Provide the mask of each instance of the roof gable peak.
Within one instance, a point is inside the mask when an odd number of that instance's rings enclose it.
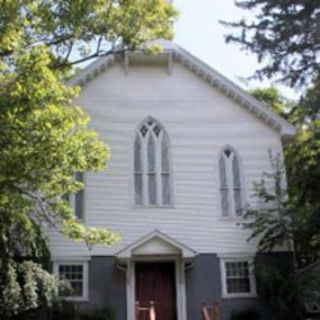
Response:
[[[232,99],[253,114],[259,119],[279,133],[283,139],[288,139],[296,134],[296,129],[287,121],[272,111],[268,105],[259,101],[233,82],[228,79],[208,65],[175,43],[168,41],[163,41],[163,52],[157,56],[162,58],[165,54],[168,59],[168,64],[171,65],[173,60],[181,64],[200,77],[210,85],[214,87]],[[112,55],[105,57],[101,57],[96,60],[77,74],[69,83],[71,85],[77,85],[84,86],[94,78],[117,62],[123,60],[126,68],[130,55],[143,55],[145,51],[137,51],[132,53],[126,53],[122,56],[118,55]],[[151,56],[146,54],[146,58]]]
[[[121,250],[116,254],[117,258],[121,261],[127,261],[131,259],[136,258],[140,256],[179,256],[187,260],[192,259],[196,256],[196,252],[190,248],[183,244],[173,239],[157,229],[144,236]]]

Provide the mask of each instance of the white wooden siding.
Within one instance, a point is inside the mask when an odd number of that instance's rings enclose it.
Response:
[[[85,207],[86,223],[91,226],[107,227],[121,232],[122,239],[117,245],[110,248],[96,247],[91,251],[87,250],[84,245],[70,241],[53,231],[49,232],[53,256],[110,255],[156,228],[200,253],[255,252],[254,242],[247,243],[248,231],[242,229],[237,220],[231,220],[222,217],[220,205],[220,189],[218,164],[220,151],[225,145],[230,145],[238,152],[243,164],[243,171],[247,197],[250,204],[255,205],[251,198],[253,182],[260,179],[262,172],[269,169],[268,153],[269,149],[281,152],[282,148],[280,136],[273,130],[231,99],[210,86],[200,78],[175,62],[172,75],[167,74],[165,66],[131,65],[127,76],[120,65],[115,65],[91,81],[83,90],[77,103],[83,106],[92,117],[91,126],[99,131],[102,139],[109,143],[112,153],[107,172],[88,174],[86,178]],[[158,120],[168,132],[171,144],[173,191],[173,206],[169,208],[138,208],[133,205],[132,171],[133,161],[133,144],[136,128],[149,115]]]

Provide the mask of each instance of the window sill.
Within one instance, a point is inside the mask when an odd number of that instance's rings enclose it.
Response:
[[[245,220],[243,216],[239,217],[231,216],[227,216],[229,217],[220,217],[219,220],[225,222],[236,222],[238,225],[238,223],[242,223]]]
[[[143,210],[156,209],[164,210],[169,209],[173,209],[176,207],[172,205],[160,205],[148,206],[138,205],[134,205],[130,208],[135,209]]]
[[[256,293],[238,293],[236,294],[224,294],[222,295],[222,299],[235,299],[248,298],[252,299],[250,298],[258,298],[258,297]]]
[[[89,298],[87,297],[60,297],[61,299],[65,301],[76,302],[89,302]]]

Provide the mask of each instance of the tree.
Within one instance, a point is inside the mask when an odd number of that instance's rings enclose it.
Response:
[[[244,227],[251,230],[251,234],[247,241],[256,238],[258,239],[258,250],[263,253],[270,252],[280,248],[293,253],[293,265],[290,260],[286,262],[280,261],[265,261],[257,259],[256,268],[256,272],[258,280],[261,289],[260,296],[279,314],[279,318],[301,319],[305,319],[305,307],[306,303],[319,303],[319,294],[320,278],[316,274],[304,272],[305,268],[297,269],[302,265],[296,265],[296,252],[301,264],[301,260],[307,253],[310,257],[310,249],[301,247],[303,243],[301,236],[305,235],[306,228],[312,228],[308,220],[306,226],[302,226],[302,218],[295,201],[289,198],[285,181],[285,170],[283,166],[283,162],[279,154],[273,156],[270,151],[270,158],[271,168],[270,172],[263,173],[262,179],[254,184],[255,196],[258,200],[260,204],[259,208],[249,208],[245,215]]]
[[[288,216],[293,224],[292,229],[298,267],[302,268],[310,264],[319,259],[320,251],[320,239],[319,235],[320,219],[320,201],[318,196],[320,188],[317,182],[320,178],[320,123],[318,116],[320,108],[319,81],[317,80],[301,99],[299,103],[285,100],[276,89],[256,89],[251,92],[256,98],[269,104],[271,108],[280,110],[280,114],[296,126],[298,131],[295,137],[284,145],[284,151],[289,200],[287,206],[289,210]]]
[[[280,94],[276,87],[271,86],[273,87],[265,88],[257,88],[250,91],[249,92],[249,93],[261,102],[265,103],[277,114],[286,116],[285,113],[285,107],[287,102],[285,100]]]
[[[315,86],[310,89],[302,100],[300,105],[296,106],[292,111],[290,116],[293,122],[295,122],[298,129],[298,133],[294,140],[287,145],[285,151],[289,189],[291,201],[294,205],[295,209],[295,214],[299,220],[299,229],[295,237],[296,241],[296,250],[299,255],[298,262],[300,266],[307,266],[320,258],[320,236],[319,232],[320,224],[320,200],[318,195],[320,191],[318,182],[320,178],[320,121],[318,117],[316,109],[319,108],[319,99],[317,104],[319,86],[317,82]]]
[[[145,42],[159,38],[172,38],[172,22],[176,15],[175,8],[161,0],[95,0],[91,1],[73,0],[14,0],[10,1],[0,0],[0,147],[0,319],[48,305],[57,297],[59,282],[45,270],[42,260],[48,254],[45,231],[49,225],[77,241],[84,241],[89,247],[95,244],[111,245],[119,239],[119,234],[106,229],[89,228],[79,223],[64,196],[81,190],[84,185],[74,179],[76,173],[104,170],[109,156],[108,146],[100,140],[98,134],[89,128],[89,117],[79,106],[75,106],[72,102],[79,92],[79,88],[68,87],[63,82],[73,65],[102,55],[119,54],[125,51],[143,47]],[[94,46],[94,51],[89,50]]]
[[[259,62],[266,62],[262,68],[256,71],[255,76],[260,79],[265,77],[270,78],[277,76],[281,80],[291,86],[300,86],[308,84],[316,78],[319,72],[320,35],[319,18],[319,13],[320,5],[319,1],[309,0],[239,0],[234,2],[240,8],[254,13],[254,17],[250,20],[244,19],[234,22],[223,22],[223,24],[236,31],[231,33],[226,37],[226,41],[238,44],[245,50],[249,51],[257,55]]]
[[[93,0],[89,2],[81,0],[34,0],[15,0],[9,1],[1,0],[0,25],[0,57],[4,58],[12,55],[19,50],[24,51],[40,44],[50,49],[53,54],[51,64],[55,67],[67,66],[81,62],[103,55],[135,49],[148,42],[160,38],[169,39],[173,36],[172,25],[177,13],[173,6],[163,0]]]
[[[254,183],[255,197],[259,199],[262,203],[262,207],[256,208],[249,208],[245,215],[246,220],[243,227],[251,229],[252,233],[248,240],[258,237],[259,238],[258,249],[264,252],[269,252],[278,247],[283,247],[288,249],[286,250],[293,250],[294,233],[296,229],[296,225],[292,213],[292,208],[290,204],[284,180],[285,172],[280,155],[272,155],[271,150],[269,156],[271,167],[271,172],[264,172],[261,180]]]

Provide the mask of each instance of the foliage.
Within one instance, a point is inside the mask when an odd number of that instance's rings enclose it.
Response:
[[[62,320],[75,320],[76,318],[76,307],[73,302],[67,301],[62,301],[62,302],[55,304],[50,308],[47,309],[45,313],[48,320],[53,320],[57,319]],[[35,320],[37,320],[41,317],[41,313],[38,313],[38,318]]]
[[[249,92],[251,95],[260,101],[266,104],[276,113],[280,115],[284,115],[285,111],[285,103],[286,103],[281,95],[280,95],[278,90],[274,87],[270,87],[268,88],[257,88],[250,91]]]
[[[281,318],[304,319],[305,303],[310,301],[319,303],[319,295],[320,279],[318,274],[306,271],[306,266],[310,266],[315,261],[319,259],[320,247],[319,227],[320,223],[320,200],[318,196],[320,190],[317,182],[320,178],[320,123],[318,119],[319,109],[319,81],[316,81],[313,86],[309,89],[299,103],[288,102],[283,99],[283,106],[277,109],[282,110],[281,114],[294,124],[298,130],[297,136],[285,144],[285,160],[287,172],[285,172],[279,155],[271,158],[271,165],[272,169],[270,173],[265,173],[261,181],[255,184],[255,195],[262,205],[261,209],[248,209],[247,219],[244,226],[253,230],[250,239],[259,237],[259,248],[263,251],[270,251],[280,246],[292,249],[296,259],[298,269],[281,266],[258,266],[256,271],[264,289],[261,294],[269,304],[279,312]],[[269,95],[270,90],[261,89],[254,91],[254,96],[260,100],[269,103],[271,107],[279,104],[279,93]],[[283,179],[286,173],[288,183],[288,194]]]
[[[261,206],[258,208],[248,208],[245,217],[244,227],[250,229],[252,232],[248,240],[255,238],[259,238],[258,248],[262,251],[271,251],[276,248],[285,246],[286,248],[291,249],[294,237],[294,233],[296,229],[295,222],[292,216],[292,208],[289,201],[284,180],[285,172],[282,165],[282,161],[279,154],[273,156],[270,151],[271,172],[264,172],[261,180],[254,183],[254,195],[260,202]]]
[[[74,303],[70,301],[60,300],[56,300],[53,304],[49,305],[45,305],[41,308],[35,309],[31,309],[25,312],[16,315],[12,317],[6,318],[6,320],[22,320],[26,319],[31,320],[57,320],[55,319],[64,320],[77,320],[77,308]]]
[[[280,319],[305,319],[305,305],[306,301],[317,301],[319,304],[319,293],[320,279],[315,274],[309,273],[296,273],[292,267],[274,263],[273,265],[256,264],[256,272],[259,284],[259,295],[263,301],[269,305],[272,309],[272,310],[278,314]]]
[[[313,85],[306,93],[299,103],[287,101],[280,97],[280,94],[273,95],[274,99],[265,100],[266,95],[270,98],[269,89],[262,89],[254,91],[254,96],[258,99],[278,107],[279,101],[283,100],[283,105],[281,115],[287,118],[291,123],[295,125],[298,131],[295,137],[284,145],[285,161],[287,173],[289,199],[288,206],[292,207],[290,216],[294,225],[293,234],[298,267],[303,267],[319,259],[320,245],[319,233],[320,221],[320,200],[318,196],[320,189],[318,182],[320,178],[320,123],[318,116],[320,110],[319,79]],[[267,94],[260,94],[265,90]]]
[[[256,273],[261,289],[259,293],[261,297],[266,303],[272,307],[273,311],[279,313],[279,316],[288,317],[291,319],[299,319],[300,314],[302,309],[298,298],[299,288],[292,270],[283,266],[270,266],[258,265],[256,268]]]
[[[7,57],[14,54],[18,50],[27,50],[34,46],[41,44],[50,49],[54,56],[52,65],[60,67],[78,63],[95,57],[125,50],[132,50],[149,41],[160,38],[171,39],[173,35],[172,24],[178,13],[172,5],[162,0],[93,0],[89,1],[77,0],[0,0],[1,9],[0,18],[0,57]]]
[[[240,311],[234,311],[231,316],[230,319],[231,320],[260,320],[260,316],[257,310],[252,308],[250,308]]]
[[[27,314],[31,311],[38,308],[43,305],[51,307],[57,303],[58,299],[58,291],[66,285],[54,275],[48,274],[42,267],[42,266],[31,261],[25,261],[18,263],[14,261],[10,261],[7,265],[6,274],[5,273],[6,278],[2,280],[1,285],[2,293],[0,302],[2,306],[1,309],[1,314],[7,318],[15,316],[17,314]]]
[[[28,311],[21,313],[16,316],[10,317],[5,320],[21,320],[25,319],[32,320],[57,320],[55,319],[64,320],[114,320],[115,318],[113,310],[109,307],[100,307],[76,306],[73,302],[69,301],[60,301],[56,300],[53,304],[42,309],[32,309]]]
[[[113,320],[115,319],[113,311],[109,308],[103,307],[105,308],[101,308],[95,307],[97,308],[88,308],[79,312],[79,316],[80,320]]]
[[[75,193],[83,188],[83,184],[74,179],[75,173],[93,172],[105,170],[110,153],[108,146],[100,140],[97,132],[89,128],[89,116],[72,102],[79,93],[79,89],[66,86],[63,82],[70,74],[72,65],[103,55],[115,54],[141,47],[144,43],[159,38],[171,39],[172,35],[172,25],[176,12],[172,5],[160,0],[94,0],[90,1],[76,0],[0,0],[0,147],[0,318],[4,318],[48,305],[56,297],[59,282],[54,283],[52,276],[44,270],[41,258],[48,257],[45,229],[52,226],[76,241],[83,241],[90,247],[95,244],[111,245],[119,239],[119,234],[110,230],[84,226],[75,219],[74,214],[64,196],[70,193]]]
[[[315,79],[315,80],[306,92],[301,98],[300,103],[300,108],[297,108],[296,112],[299,116],[298,118],[294,119],[291,121],[295,120],[296,125],[297,124],[311,124],[313,120],[314,121],[318,119],[319,119],[320,109],[320,89],[319,91],[320,85],[320,77],[319,77]]]
[[[320,237],[319,233],[320,221],[320,213],[319,186],[318,182],[320,178],[320,120],[315,120],[308,126],[302,126],[299,130],[297,137],[287,146],[286,151],[287,167],[290,198],[295,210],[295,215],[299,228],[295,235],[296,250],[299,256],[299,263],[303,266],[307,265],[319,259],[320,249]]]
[[[313,227],[307,217],[302,218],[301,212],[297,211],[299,208],[295,207],[295,202],[289,200],[284,182],[284,178],[285,174],[280,157],[278,156],[270,157],[272,170],[270,173],[264,173],[262,180],[255,184],[255,194],[261,204],[261,208],[252,208],[248,210],[245,216],[246,220],[243,225],[251,230],[251,235],[248,240],[258,238],[258,247],[261,252],[269,252],[279,248],[291,251],[293,255],[297,254],[297,258],[300,267],[305,263],[304,258],[312,256],[315,252],[310,248],[302,247],[307,244],[302,237],[313,232]],[[302,272],[298,272],[294,266],[272,265],[256,265],[256,273],[264,292],[258,292],[272,308],[279,313],[280,318],[302,319],[305,312],[305,301],[315,301],[319,302],[319,295],[320,279],[318,275]],[[303,218],[306,220],[306,225],[301,224]]]
[[[289,84],[298,86],[310,83],[318,75],[319,69],[319,43],[320,39],[319,18],[319,13],[320,5],[319,1],[309,0],[236,0],[236,4],[238,7],[254,14],[253,19],[244,19],[234,22],[224,22],[225,25],[231,28],[234,31],[226,37],[226,41],[238,44],[245,50],[252,52],[258,57],[259,62],[265,61],[266,62],[262,68],[256,71],[255,76],[259,78],[267,77],[280,76],[281,80]]]

